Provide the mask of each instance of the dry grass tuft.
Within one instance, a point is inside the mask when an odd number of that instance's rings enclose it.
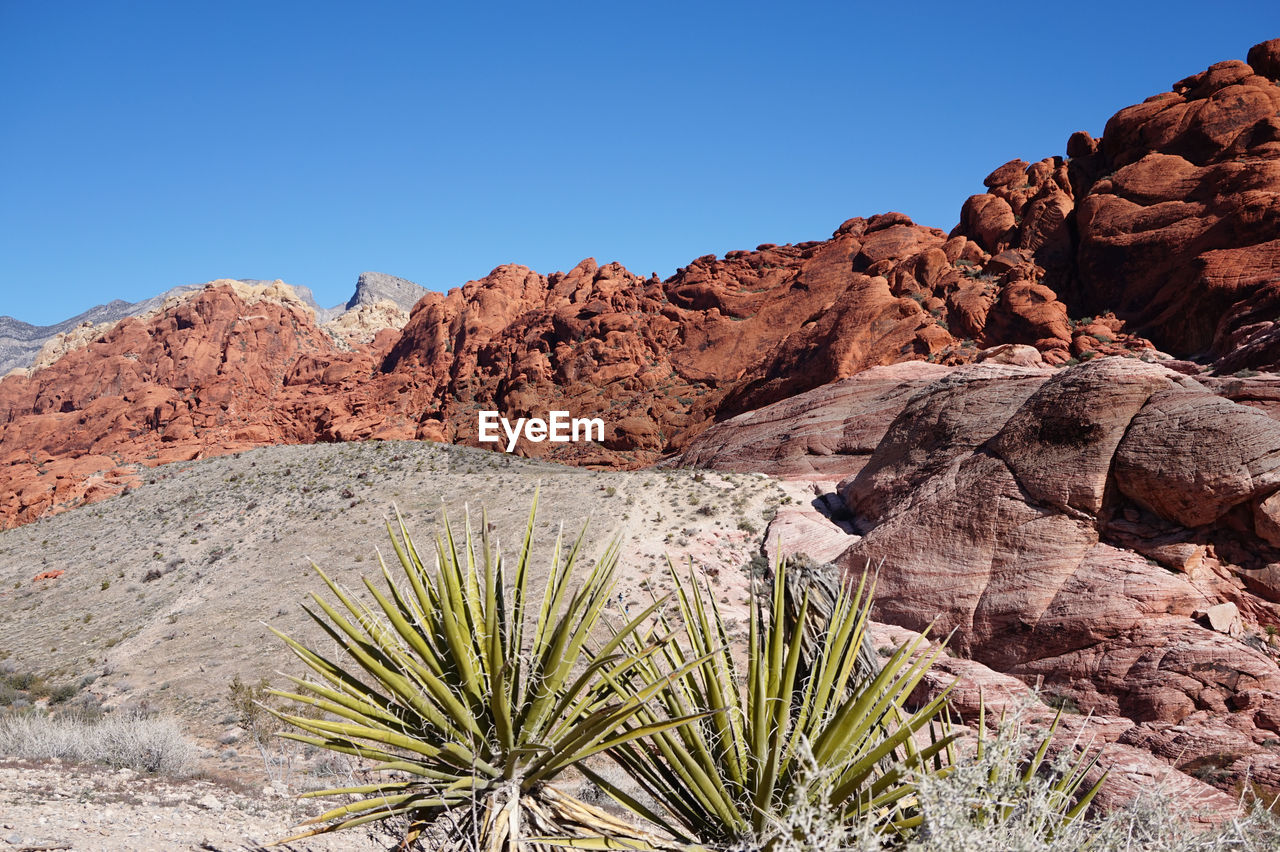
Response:
[[[175,720],[132,714],[114,715],[91,721],[70,717],[57,717],[36,713],[14,714],[0,716],[0,746],[9,756],[40,760],[58,759],[84,763],[99,763],[118,768],[129,768],[172,777],[182,777],[191,773],[197,750],[185,739]]]

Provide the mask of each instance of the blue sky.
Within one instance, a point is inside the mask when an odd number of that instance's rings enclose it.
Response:
[[[1216,17],[1200,2],[1127,9],[1122,4],[736,3],[503,3],[153,2],[0,0],[0,313],[49,324],[116,297],[136,301],[174,286],[222,277],[277,278],[311,287],[325,306],[347,299],[361,270],[382,270],[443,291],[512,261],[549,273],[591,256],[664,277],[699,254],[827,237],[845,218],[893,210],[947,230],[988,172],[1009,159],[1062,155],[1068,135],[1079,128],[1099,134],[1110,114],[1222,59],[1243,58],[1251,44],[1280,35],[1280,5],[1242,2]]]

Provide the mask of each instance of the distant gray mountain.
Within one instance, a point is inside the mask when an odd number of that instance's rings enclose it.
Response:
[[[136,303],[131,303],[116,299],[104,305],[98,305],[82,313],[56,324],[47,326],[36,326],[8,316],[0,316],[0,378],[16,367],[26,367],[31,365],[44,343],[58,334],[72,330],[85,322],[95,324],[114,321],[143,313],[161,305],[168,297],[201,289],[203,284],[178,286],[159,295]]]
[[[59,334],[69,331],[86,322],[97,324],[139,315],[159,306],[169,297],[203,289],[203,283],[175,287],[157,296],[133,304],[119,299],[95,307],[54,325],[38,326],[7,316],[0,316],[0,377],[17,367],[31,366],[45,342]],[[354,308],[389,299],[408,312],[427,290],[402,278],[375,272],[364,272],[359,276],[354,294],[347,303],[326,309],[319,306],[311,290],[305,286],[291,285],[300,298],[315,310],[318,323],[325,323]],[[260,279],[237,279],[247,284],[262,285],[274,282]]]
[[[383,300],[391,300],[408,313],[428,290],[406,279],[377,272],[367,271],[359,275],[354,296],[344,305],[347,311],[363,305],[370,305]]]

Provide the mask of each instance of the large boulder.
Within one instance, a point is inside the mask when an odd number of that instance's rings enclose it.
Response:
[[[850,434],[849,450],[875,441],[874,451],[820,456],[824,481],[848,471],[836,488],[845,510],[831,508],[832,494],[815,501],[811,525],[836,517],[845,525],[845,547],[836,561],[851,577],[872,569],[878,575],[876,617],[889,624],[947,635],[955,652],[995,671],[1037,684],[1080,709],[1128,721],[1119,742],[1151,750],[1160,759],[1190,768],[1220,752],[1234,755],[1225,778],[1259,777],[1280,705],[1280,650],[1269,641],[1264,627],[1280,623],[1280,549],[1275,504],[1280,488],[1280,421],[1218,393],[1239,390],[1231,383],[1201,383],[1181,373],[1131,358],[1103,358],[1062,371],[983,364],[953,368],[929,376],[870,372],[716,425],[701,435],[675,463],[696,458],[706,464],[812,478],[811,449],[796,457],[779,450],[798,438],[802,447],[836,446]],[[825,555],[840,547],[836,525],[825,538],[788,516],[778,541],[819,541]],[[900,412],[885,424],[893,404]]]

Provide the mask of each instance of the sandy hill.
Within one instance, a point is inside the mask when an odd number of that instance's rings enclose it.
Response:
[[[665,570],[665,556],[693,555],[703,566],[724,567],[725,595],[741,595],[743,567],[760,548],[761,532],[784,493],[771,480],[748,474],[704,474],[692,471],[625,473],[598,472],[416,441],[263,448],[237,455],[155,468],[146,482],[122,496],[0,533],[0,657],[11,670],[37,672],[63,683],[94,675],[93,691],[111,706],[140,704],[184,717],[211,740],[229,709],[226,696],[232,679],[255,680],[288,663],[283,647],[263,625],[316,636],[300,605],[322,585],[309,565],[313,561],[347,585],[378,574],[377,551],[390,554],[384,522],[397,508],[422,547],[428,547],[446,512],[460,531],[470,505],[472,523],[478,527],[482,508],[503,540],[519,540],[535,489],[541,487],[538,537],[547,557],[560,524],[572,536],[590,519],[586,552],[596,555],[611,536],[622,535],[624,555],[621,591],[628,602],[648,601],[641,584]]]

